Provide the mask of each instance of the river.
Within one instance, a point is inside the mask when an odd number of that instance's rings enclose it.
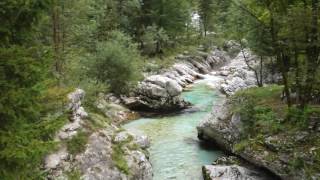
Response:
[[[144,134],[150,137],[151,141],[151,146],[149,150],[150,154],[150,158],[153,168],[154,176],[153,180],[166,180],[170,179],[183,180],[197,180],[202,179],[201,167],[206,164],[210,164],[223,154],[218,148],[209,146],[201,143],[197,138],[197,134],[196,127],[201,120],[205,118],[210,114],[213,104],[218,101],[220,98],[217,91],[213,89],[208,85],[210,78],[207,79],[196,81],[187,91],[183,92],[182,97],[193,104],[193,107],[182,112],[174,114],[154,117],[150,118],[142,118],[124,125],[124,128],[133,133],[140,134]]]

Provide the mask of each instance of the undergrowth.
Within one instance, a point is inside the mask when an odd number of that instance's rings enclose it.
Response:
[[[309,128],[311,118],[314,121],[320,117],[320,113],[319,106],[315,105],[306,108],[302,110],[295,106],[288,108],[285,103],[281,100],[282,86],[273,85],[261,88],[252,88],[238,92],[231,98],[232,112],[240,114],[242,123],[242,127],[241,136],[238,142],[234,146],[235,152],[241,152],[249,149],[254,152],[263,154],[264,151],[268,151],[269,155],[265,157],[271,161],[278,159],[279,153],[285,153],[290,156],[290,160],[288,166],[291,172],[294,172],[299,169],[303,168],[307,175],[310,176],[320,171],[319,162],[320,164],[320,133]],[[265,144],[268,137],[275,137],[278,139],[274,142],[278,146],[277,149],[271,149]],[[307,136],[301,141],[299,141],[294,137],[307,132]],[[308,156],[308,160],[304,159]]]

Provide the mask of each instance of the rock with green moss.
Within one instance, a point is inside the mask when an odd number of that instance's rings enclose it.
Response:
[[[208,166],[203,166],[203,175],[205,180],[218,180],[216,179],[223,180],[271,180],[271,178],[267,177],[259,171],[257,171],[236,165],[206,165]]]
[[[263,169],[254,166],[246,161],[235,156],[224,156],[219,158],[210,165],[207,165],[202,167],[203,173],[205,180],[214,180],[218,179],[225,180],[243,180],[241,179],[248,180],[277,180],[278,178],[271,174],[267,171]]]
[[[58,135],[62,132],[75,132],[73,135],[65,139],[57,138],[57,142],[59,145],[59,149],[46,157],[44,166],[48,175],[45,177],[48,179],[72,179],[95,180],[152,180],[152,167],[148,155],[147,149],[150,143],[147,137],[140,137],[130,134],[114,125],[107,116],[103,108],[91,107],[89,113],[89,117],[85,116],[77,116],[76,120],[71,119],[58,133]],[[73,115],[81,106],[81,102],[73,101],[71,102],[76,105],[71,107]],[[81,121],[81,125],[74,129],[73,122]],[[75,96],[77,100],[81,100],[80,96]]]
[[[81,178],[89,180],[100,179],[113,180],[126,179],[152,180],[152,167],[150,163],[148,158],[142,149],[137,145],[135,150],[131,148],[135,143],[133,137],[128,134],[127,132],[123,131],[118,132],[113,126],[108,128],[92,134],[89,138],[88,142],[87,147],[83,153],[78,154],[75,158],[75,162],[76,166],[80,171],[82,175]]]

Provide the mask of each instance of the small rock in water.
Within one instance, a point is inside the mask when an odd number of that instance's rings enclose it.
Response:
[[[208,165],[203,167],[203,171],[204,179],[209,180],[257,180],[266,180],[269,178],[264,177],[260,172],[252,170],[236,165],[227,166],[223,165],[214,165],[216,166],[210,165]]]

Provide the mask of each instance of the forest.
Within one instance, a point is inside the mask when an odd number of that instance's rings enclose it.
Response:
[[[111,93],[118,97],[129,96],[148,73],[159,72],[163,69],[171,67],[176,61],[176,56],[185,52],[195,53],[200,45],[206,53],[215,48],[226,50],[226,42],[231,41],[238,45],[236,52],[242,54],[248,69],[254,72],[257,89],[237,93],[232,100],[237,103],[235,108],[243,117],[248,134],[243,135],[243,141],[237,146],[239,150],[250,141],[262,134],[257,128],[266,128],[275,133],[290,128],[296,132],[310,125],[310,119],[320,126],[320,5],[319,0],[106,0],[0,0],[0,159],[0,179],[46,179],[47,174],[42,167],[44,157],[59,146],[54,139],[56,133],[68,120],[69,113],[66,109],[67,95],[76,88],[82,88],[86,93],[86,98],[83,103],[89,110],[101,93]],[[310,171],[311,175],[320,173],[320,144],[318,131],[312,139],[316,154],[315,165]],[[246,53],[248,49],[257,57],[252,63]],[[299,167],[309,167],[298,159],[292,166]],[[272,123],[265,126],[257,123],[279,121],[285,126]],[[276,96],[269,88],[269,84],[276,84]],[[265,80],[268,75],[278,78]]]

